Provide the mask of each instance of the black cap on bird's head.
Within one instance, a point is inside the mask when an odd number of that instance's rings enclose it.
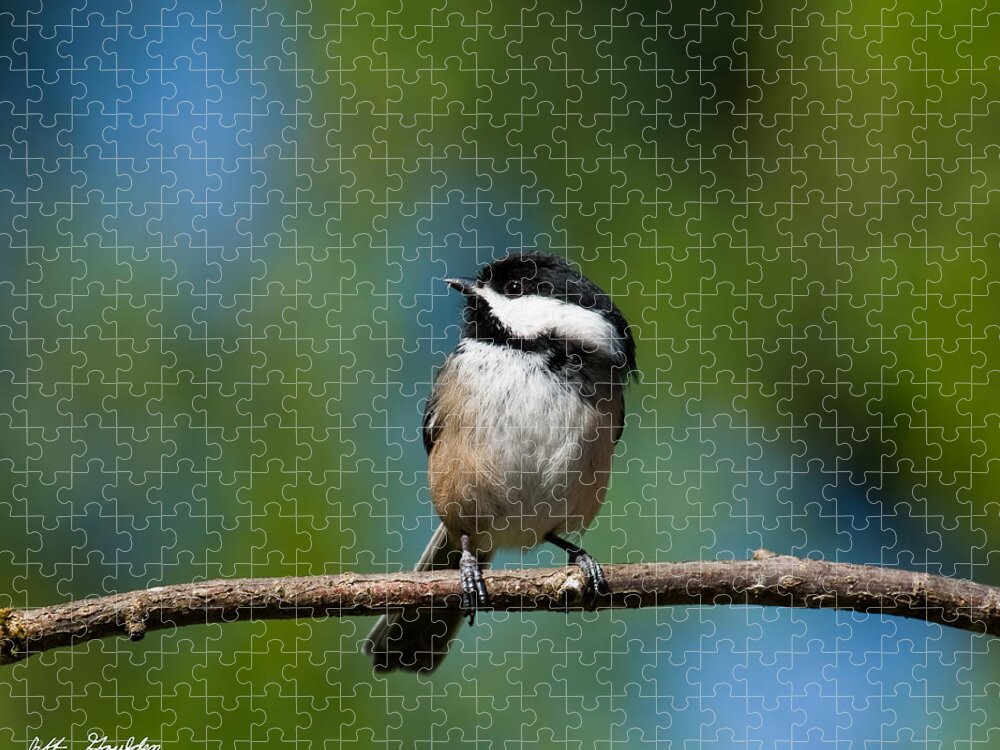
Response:
[[[557,348],[578,347],[585,353],[609,359],[617,372],[615,380],[626,380],[635,369],[635,343],[626,320],[608,295],[559,256],[534,252],[513,254],[483,267],[475,278],[445,278],[447,284],[465,295],[466,301],[464,337],[503,345],[515,345],[521,348]]]

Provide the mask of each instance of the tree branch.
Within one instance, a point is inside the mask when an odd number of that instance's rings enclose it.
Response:
[[[387,608],[459,607],[460,586],[457,571],[440,571],[419,573],[326,575],[305,577],[221,580],[159,587],[27,610],[0,610],[0,664],[7,664],[46,650],[119,634],[138,640],[149,630],[188,625],[251,619],[384,614]],[[728,604],[847,609],[913,618],[1000,637],[1000,588],[945,577],[895,569],[795,558],[758,550],[752,560],[610,565],[604,567],[613,594],[599,601],[599,608],[631,608],[676,605]],[[484,571],[495,610],[566,610],[580,607],[583,599],[583,580],[578,568],[502,569]]]

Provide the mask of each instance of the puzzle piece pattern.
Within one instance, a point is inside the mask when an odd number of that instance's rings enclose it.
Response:
[[[426,489],[419,417],[433,368],[457,340],[458,307],[438,281],[521,246],[568,254],[616,298],[638,335],[640,369],[609,501],[586,545],[606,562],[745,557],[754,549],[911,568],[996,583],[998,416],[999,307],[996,8],[984,0],[968,4],[818,2],[720,4],[455,3],[336,6],[305,2],[23,1],[0,11],[0,481],[0,606],[22,607],[201,578],[405,569],[435,524]],[[357,648],[366,620],[242,623],[153,634],[139,644],[111,640],[46,654],[0,672],[0,740],[24,748],[32,737],[147,736],[169,748],[266,743],[273,746],[780,746],[958,746],[987,741],[1000,730],[993,641],[912,621],[844,613],[728,608],[677,608],[587,615],[493,614],[468,630],[434,678],[376,677]],[[546,550],[501,559],[500,564],[561,564]]]

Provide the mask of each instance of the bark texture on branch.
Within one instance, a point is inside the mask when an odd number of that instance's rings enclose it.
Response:
[[[0,610],[0,664],[8,664],[38,652],[114,635],[140,640],[147,631],[177,626],[249,619],[383,614],[387,608],[459,607],[460,581],[456,571],[442,571],[222,580],[159,587],[26,610]],[[846,609],[914,618],[1000,637],[1000,589],[963,580],[896,569],[794,558],[759,550],[753,560],[613,565],[603,566],[613,594],[600,600],[598,608],[632,608],[677,605],[710,605],[727,604]],[[563,610],[581,607],[584,581],[577,567],[563,568],[486,570],[484,574],[494,610]]]

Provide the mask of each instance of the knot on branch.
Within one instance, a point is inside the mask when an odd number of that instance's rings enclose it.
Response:
[[[147,630],[146,621],[148,614],[145,609],[143,601],[139,598],[135,603],[124,610],[124,624],[125,632],[131,641],[138,641],[143,639]]]

